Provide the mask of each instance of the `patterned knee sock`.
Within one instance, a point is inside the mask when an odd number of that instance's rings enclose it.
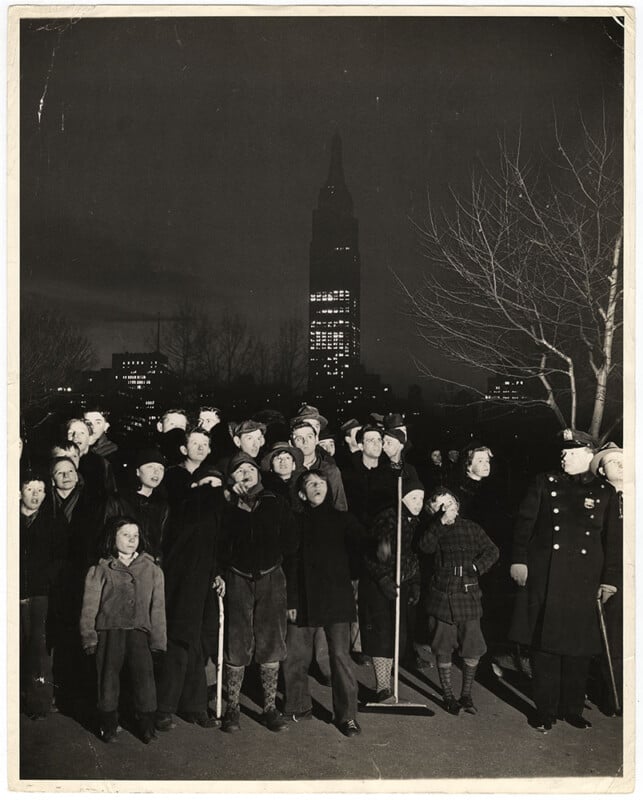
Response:
[[[227,710],[238,710],[240,693],[245,671],[245,667],[233,666],[226,664],[224,677],[227,697]]]
[[[437,665],[440,682],[445,699],[450,699],[454,697],[451,682],[451,675],[452,663],[438,663]]]
[[[478,664],[477,662],[473,665],[467,664],[466,661],[463,665],[462,680],[462,687],[461,696],[467,697],[471,697],[472,688]]]
[[[264,713],[269,711],[275,708],[275,703],[277,688],[279,666],[279,662],[272,662],[259,665],[260,675],[264,698]]]
[[[376,681],[376,693],[384,689],[390,689],[391,677],[391,672],[393,660],[389,658],[381,657],[372,657]]]

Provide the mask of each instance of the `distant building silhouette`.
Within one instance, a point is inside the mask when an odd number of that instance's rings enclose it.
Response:
[[[313,211],[312,238],[310,246],[309,345],[309,391],[315,401],[330,401],[342,414],[360,386],[360,269],[361,265],[358,241],[358,221],[353,215],[353,203],[344,178],[341,139],[336,132],[331,141],[331,159],[326,183],[320,189],[317,208]]]
[[[127,432],[145,431],[151,422],[155,422],[163,411],[162,406],[169,375],[167,357],[159,351],[139,353],[112,353],[112,372],[116,392],[122,397],[128,398],[127,410],[123,413],[121,421],[122,429]]]

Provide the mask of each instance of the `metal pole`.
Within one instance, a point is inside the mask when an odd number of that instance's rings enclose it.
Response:
[[[217,683],[216,706],[216,718],[221,720],[222,714],[222,701],[223,679],[223,656],[224,634],[224,604],[222,596],[218,595],[219,615],[218,647],[217,658]]]
[[[615,706],[615,711],[617,712],[621,710],[615,679],[610,649],[608,641],[607,632],[603,609],[603,605],[599,596],[597,600],[597,604],[601,631],[603,642],[608,663],[611,685]]]
[[[396,541],[396,567],[395,582],[397,589],[395,605],[395,630],[394,653],[393,690],[395,703],[398,703],[399,661],[400,623],[401,597],[400,598],[401,573],[402,526],[402,478],[400,475],[398,482]]]

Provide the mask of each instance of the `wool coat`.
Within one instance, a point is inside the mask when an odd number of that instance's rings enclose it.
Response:
[[[87,574],[80,621],[80,632],[83,648],[97,646],[99,630],[142,630],[149,634],[150,649],[165,651],[167,646],[166,621],[164,599],[164,578],[161,569],[147,553],[141,553],[127,566],[114,556],[100,560],[98,564],[90,568]]]
[[[589,656],[600,652],[601,646],[596,600],[600,583],[618,585],[622,554],[622,537],[618,520],[618,501],[614,489],[603,479],[588,472],[574,477],[559,471],[539,475],[528,491],[520,508],[514,532],[512,563],[528,565],[527,586],[518,588],[509,639],[550,653],[572,656]]]
[[[419,547],[422,552],[435,555],[434,570],[429,589],[426,608],[427,614],[448,623],[457,623],[478,619],[482,616],[481,592],[478,579],[494,565],[500,555],[498,549],[481,527],[472,521],[458,517],[452,525],[443,525],[439,518],[433,521],[419,541]]]
[[[321,627],[343,622],[350,622],[356,619],[355,601],[351,581],[348,549],[351,541],[360,541],[366,532],[353,515],[333,508],[329,493],[325,502],[315,508],[307,504],[302,512],[296,514],[296,551],[288,557],[284,565],[287,583],[288,608],[297,608],[297,625],[305,627]]]

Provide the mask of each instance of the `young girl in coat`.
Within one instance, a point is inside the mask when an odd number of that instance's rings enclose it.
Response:
[[[135,712],[143,741],[148,744],[154,736],[154,716],[157,706],[152,653],[167,650],[163,573],[152,557],[145,551],[146,544],[134,519],[127,517],[120,517],[109,521],[103,555],[98,564],[90,568],[86,577],[80,624],[82,646],[87,655],[95,655],[98,684],[98,707],[101,737],[106,742],[114,738],[117,732],[121,671],[126,664],[129,673]]]
[[[438,487],[428,501],[429,510],[435,515],[432,523],[419,540],[419,548],[422,552],[435,555],[434,572],[430,586],[427,607],[429,619],[429,638],[431,649],[435,653],[440,681],[444,696],[446,710],[456,716],[462,708],[468,713],[475,714],[477,710],[472,699],[472,687],[480,657],[486,652],[486,645],[480,627],[482,613],[481,592],[478,581],[480,575],[488,571],[498,559],[499,551],[480,526],[470,520],[459,517],[459,505],[457,497],[444,487]],[[451,683],[452,654],[457,648],[463,661],[461,700],[455,699]]]

